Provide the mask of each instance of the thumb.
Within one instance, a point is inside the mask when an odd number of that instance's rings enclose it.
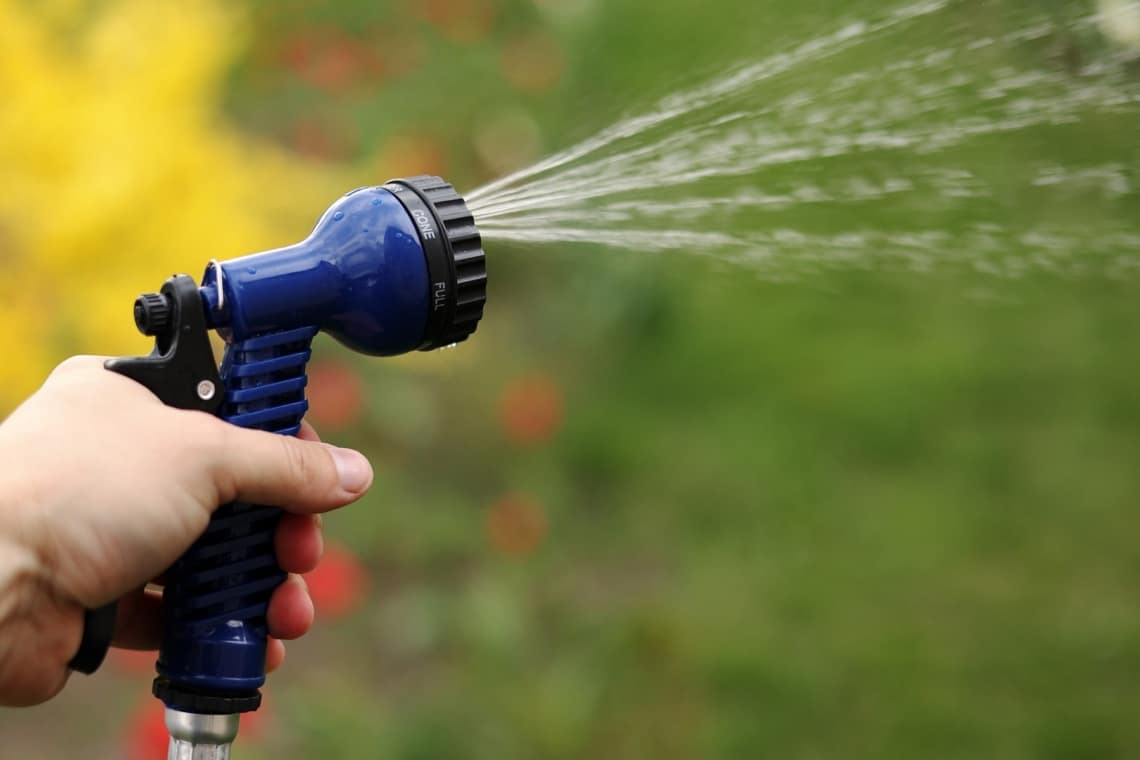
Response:
[[[225,424],[222,446],[216,447],[212,473],[221,503],[237,500],[251,503],[278,506],[290,511],[301,513],[323,512],[355,501],[366,492],[372,483],[373,473],[368,460],[357,451],[272,433],[244,429]]]

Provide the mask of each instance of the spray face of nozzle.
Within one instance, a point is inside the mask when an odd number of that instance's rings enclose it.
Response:
[[[472,214],[463,199],[450,184],[436,176],[423,175],[411,178],[390,180],[383,188],[395,195],[414,221],[425,253],[430,281],[430,313],[422,351],[460,343],[473,333],[481,319],[486,298],[486,264],[480,236]]]

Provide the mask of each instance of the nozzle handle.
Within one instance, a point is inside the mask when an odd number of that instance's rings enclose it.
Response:
[[[266,613],[271,595],[288,575],[278,566],[273,543],[281,512],[279,508],[234,501],[216,510],[205,532],[167,573],[163,597],[163,633],[154,692],[170,709],[197,714],[239,713],[257,709],[264,680],[268,631]],[[305,327],[263,335],[228,345],[220,370],[222,403],[218,415],[233,425],[287,435],[296,435],[308,406],[303,392],[307,383],[305,372],[316,327]]]
[[[277,507],[235,502],[218,507],[204,533],[167,572],[163,596],[163,631],[153,691],[170,709],[205,715],[239,713],[257,709],[264,680],[268,630],[265,616],[272,593],[286,577],[277,562],[273,544],[281,512]],[[193,278],[178,274],[165,283],[160,294],[144,295],[135,304],[136,323],[142,333],[155,336],[155,349],[147,356],[109,360],[107,368],[142,383],[167,405],[210,412],[237,426],[296,436],[307,407],[304,393],[311,341],[318,331],[316,326],[270,332],[229,344],[219,370],[210,344],[202,296]],[[114,628],[114,604],[88,613],[83,643],[72,667],[85,673],[95,670],[105,654]]]

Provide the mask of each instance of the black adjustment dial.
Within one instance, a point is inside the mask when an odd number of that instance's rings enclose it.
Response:
[[[432,309],[421,350],[430,350],[463,341],[474,332],[482,316],[486,297],[487,276],[485,255],[474,218],[463,199],[450,184],[436,176],[425,175],[409,178],[392,180],[384,186],[400,200],[416,223],[427,259],[431,284]]]
[[[171,312],[171,301],[166,295],[158,293],[148,293],[139,296],[134,305],[134,318],[137,327],[142,334],[153,337],[162,334],[170,324]]]

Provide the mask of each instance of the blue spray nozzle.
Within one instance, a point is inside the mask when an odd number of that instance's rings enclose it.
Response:
[[[184,274],[170,278],[159,293],[140,296],[133,312],[139,330],[155,337],[155,350],[148,356],[112,360],[106,366],[143,384],[169,405],[211,412],[236,425],[287,435],[296,435],[307,408],[305,373],[313,337],[322,330],[352,349],[371,355],[391,355],[449,345],[467,339],[481,319],[486,295],[486,266],[479,233],[463,199],[439,177],[423,176],[355,190],[336,201],[322,216],[307,239],[294,245],[210,264],[200,287]],[[280,511],[273,507],[236,502],[219,507],[203,534],[166,574],[163,602],[163,636],[153,691],[177,717],[231,714],[257,709],[264,676],[267,630],[265,615],[271,593],[286,577],[278,566],[272,545]],[[94,670],[106,649],[110,633],[91,625],[77,667]],[[216,329],[229,344],[219,372],[208,341],[208,329]]]
[[[464,201],[448,183],[436,177],[423,176],[350,191],[323,214],[310,236],[300,243],[211,265],[204,275],[202,293],[210,323],[228,339],[239,340],[264,333],[313,325],[353,349],[371,355],[393,355],[416,349],[430,349],[466,340],[481,319],[486,293],[486,268],[479,233]]]

